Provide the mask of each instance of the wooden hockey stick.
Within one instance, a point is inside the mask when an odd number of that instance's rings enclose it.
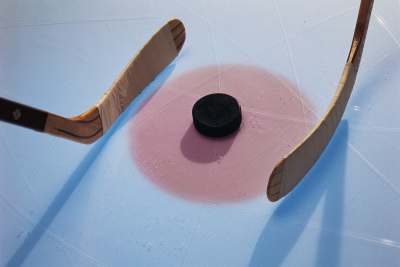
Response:
[[[0,120],[10,123],[71,140],[82,143],[92,143],[101,137],[112,125],[119,116],[129,105],[136,96],[177,56],[185,41],[186,35],[183,23],[177,19],[173,19],[164,25],[149,41],[140,51],[135,58],[131,60],[109,89],[95,106],[86,112],[76,117],[67,118],[8,100],[0,97]]]
[[[374,2],[374,0],[361,0],[360,8],[351,47],[343,73],[334,97],[327,111],[324,116],[305,139],[277,164],[271,174],[268,182],[267,191],[267,196],[269,200],[276,201],[288,194],[298,184],[317,161],[333,135],[341,119],[355,83],[358,70],[368,29],[371,14]]]

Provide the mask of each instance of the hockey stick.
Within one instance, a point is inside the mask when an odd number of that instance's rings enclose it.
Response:
[[[374,0],[361,0],[357,22],[351,47],[343,73],[334,97],[327,111],[324,116],[305,139],[274,167],[269,179],[267,189],[267,196],[269,200],[276,201],[288,194],[303,178],[316,162],[333,135],[341,119],[355,83],[358,70],[368,29],[371,14],[374,2]]]
[[[164,25],[149,41],[140,51],[135,58],[131,60],[119,76],[97,104],[88,111],[76,117],[67,118],[8,100],[0,97],[0,120],[20,126],[26,127],[38,131],[43,132],[82,143],[92,143],[98,139],[111,127],[114,122],[140,92],[177,56],[185,41],[186,35],[183,23],[177,19],[173,19]]]

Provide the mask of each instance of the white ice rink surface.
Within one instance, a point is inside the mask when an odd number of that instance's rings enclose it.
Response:
[[[376,0],[358,79],[343,119],[329,147],[301,184],[288,197],[277,203],[268,202],[264,193],[241,201],[210,202],[190,201],[157,186],[140,171],[132,155],[131,130],[139,105],[153,94],[161,84],[173,80],[182,73],[211,65],[238,64],[255,65],[277,74],[294,84],[313,106],[315,114],[321,116],[333,95],[346,59],[355,24],[359,2],[354,0],[246,0],[187,0],[72,0],[68,1],[26,0],[0,0],[0,96],[67,116],[77,115],[96,102],[128,61],[160,26],[172,17],[179,17],[187,27],[187,41],[180,55],[143,93],[109,134],[93,145],[82,145],[6,124],[0,123],[0,266],[313,266],[400,266],[400,112],[400,0]]]

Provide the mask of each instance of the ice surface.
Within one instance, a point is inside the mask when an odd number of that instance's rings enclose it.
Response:
[[[75,115],[93,104],[104,92],[127,61],[168,18],[177,17],[183,20],[187,28],[187,41],[180,55],[135,102],[112,132],[92,146],[78,144],[0,123],[0,266],[174,266],[400,266],[400,166],[398,156],[400,149],[400,117],[398,113],[400,94],[400,2],[396,0],[376,1],[359,76],[342,122],[331,143],[319,161],[296,190],[279,203],[270,203],[262,193],[234,201],[194,201],[162,189],[148,178],[132,155],[132,125],[139,116],[141,105],[150,98],[159,87],[172,82],[186,73],[208,66],[216,66],[217,78],[227,64],[256,66],[285,79],[310,103],[314,115],[321,116],[333,95],[344,64],[355,24],[359,1],[351,0],[323,1],[312,0],[236,1],[227,0],[171,1],[157,0],[43,1],[1,0],[0,5],[0,95],[21,102],[67,116]]]

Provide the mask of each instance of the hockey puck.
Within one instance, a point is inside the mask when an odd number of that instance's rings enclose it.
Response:
[[[233,97],[229,95],[221,93],[213,93],[205,96],[199,99],[194,105],[192,110],[193,124],[197,131],[203,135],[210,137],[224,137],[229,135],[236,131],[240,126],[242,119],[241,109],[237,100]]]

